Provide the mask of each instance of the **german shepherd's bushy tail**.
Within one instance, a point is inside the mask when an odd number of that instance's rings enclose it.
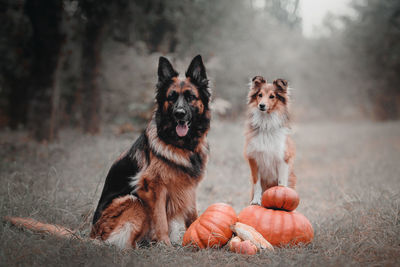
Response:
[[[54,224],[49,224],[40,222],[31,218],[5,216],[4,219],[5,220],[16,226],[20,228],[24,228],[40,233],[48,234],[63,238],[69,238],[82,239],[82,238],[75,234],[76,233],[72,230],[62,226]]]

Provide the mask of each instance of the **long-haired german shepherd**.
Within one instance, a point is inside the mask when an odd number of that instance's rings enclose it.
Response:
[[[91,237],[98,238],[123,247],[135,246],[137,241],[144,238],[170,244],[169,231],[171,220],[180,218],[184,220],[186,228],[197,218],[196,197],[195,191],[198,184],[202,179],[208,158],[208,144],[206,138],[210,125],[210,112],[209,108],[210,94],[206,72],[201,56],[197,55],[192,61],[187,70],[184,78],[179,78],[177,73],[166,58],[160,57],[159,62],[155,112],[146,129],[127,152],[113,164],[107,176],[100,200],[94,215]]]
[[[118,160],[113,164],[107,176],[102,194],[93,218],[93,226],[90,236],[122,248],[136,247],[137,242],[144,240],[163,242],[170,246],[169,232],[170,222],[174,219],[183,219],[187,229],[197,217],[196,198],[196,187],[203,177],[205,168],[208,158],[208,144],[206,138],[210,123],[210,112],[209,108],[210,94],[206,72],[201,56],[199,55],[193,59],[186,72],[185,78],[179,78],[177,73],[166,58],[160,57],[159,62],[155,112],[147,127],[129,150],[122,154]],[[75,238],[73,231],[62,226],[42,223],[30,218],[4,217],[13,224],[41,232],[46,232],[57,236]]]

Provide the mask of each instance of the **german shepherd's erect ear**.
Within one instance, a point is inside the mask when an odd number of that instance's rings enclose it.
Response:
[[[209,90],[208,85],[208,81],[205,67],[203,63],[201,55],[196,55],[192,60],[185,74],[186,78],[190,78],[190,82],[194,84],[199,90],[200,96],[204,105],[207,106],[210,99],[211,92]]]
[[[190,78],[192,83],[201,83],[202,81],[207,79],[206,70],[203,63],[201,55],[196,55],[198,56],[194,57],[189,66],[185,74],[187,76],[186,77]]]
[[[168,60],[168,59],[164,57],[160,57],[159,59],[158,72],[158,82],[164,84],[162,83],[166,83],[170,82],[173,77],[177,77],[178,76],[178,72],[174,70],[171,64]]]
[[[176,77],[179,75],[178,73],[172,66],[168,59],[164,57],[160,57],[159,59],[158,72],[158,82],[156,86],[157,89],[156,96],[157,103],[161,106],[163,104],[165,97],[165,93],[167,89],[172,83],[173,82],[172,78]]]

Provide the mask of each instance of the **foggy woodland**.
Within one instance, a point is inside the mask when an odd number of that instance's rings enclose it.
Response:
[[[27,129],[32,137],[40,142],[57,140],[61,128],[77,128],[85,133],[96,134],[109,125],[140,125],[151,116],[156,79],[156,66],[160,55],[168,56],[181,70],[195,54],[203,55],[212,86],[215,110],[223,117],[233,118],[244,111],[248,80],[257,75],[264,75],[269,81],[279,77],[288,79],[293,95],[293,116],[296,121],[332,119],[337,120],[387,120],[400,118],[400,2],[395,0],[368,0],[352,2],[353,14],[348,16],[327,15],[324,24],[324,34],[313,38],[303,37],[299,7],[300,0],[267,0],[261,5],[252,1],[230,0],[209,1],[203,0],[135,0],[131,1],[75,0],[54,1],[36,0],[2,0],[0,11],[0,128]]]
[[[400,266],[400,164],[400,0],[352,0],[347,15],[328,12],[321,27],[310,36],[303,33],[302,5],[306,0],[202,0],[0,0],[0,266],[311,266]],[[306,246],[285,247],[248,256],[229,252],[226,248],[195,251],[181,246],[185,228],[179,221],[172,248],[153,243],[128,251],[89,241],[92,218],[108,172],[114,161],[133,144],[152,116],[157,79],[157,66],[160,55],[167,57],[182,76],[191,59],[198,54],[202,55],[212,90],[212,119],[209,133],[210,157],[204,177],[196,191],[197,208],[200,215],[210,205],[219,202],[228,203],[238,213],[250,203],[250,169],[243,156],[246,100],[251,78],[260,74],[270,82],[278,78],[288,79],[291,96],[291,135],[296,145],[295,173],[297,177],[296,189],[301,200],[297,210],[310,220],[315,233],[313,242]],[[76,238],[64,239],[20,229],[4,221],[5,216],[29,217],[42,222],[61,225],[72,230]],[[315,0],[315,5],[322,5],[326,1]]]

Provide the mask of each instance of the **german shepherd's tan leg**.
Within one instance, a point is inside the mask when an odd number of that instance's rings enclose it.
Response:
[[[143,175],[141,178],[139,189],[137,193],[140,199],[142,199],[146,206],[149,213],[151,224],[152,231],[151,238],[158,242],[163,242],[168,245],[172,245],[169,238],[169,226],[166,212],[166,208],[167,188],[156,179],[151,179]]]
[[[160,186],[157,188],[159,188],[158,192],[154,192],[155,200],[153,203],[154,204],[152,212],[152,220],[154,224],[155,232],[157,239],[158,242],[163,242],[167,245],[171,245],[171,244],[168,233],[169,233],[169,226],[166,211],[166,206],[167,188],[164,186]]]
[[[193,222],[197,219],[198,215],[196,204],[196,198],[195,193],[193,193],[191,201],[191,203],[188,203],[188,209],[185,215],[184,216],[184,220],[186,229],[188,229]]]
[[[255,190],[255,186],[257,186],[258,178],[258,168],[257,164],[255,160],[251,158],[248,158],[248,162],[250,167],[251,173],[251,183],[252,183],[250,199],[252,204],[256,204],[261,201],[253,198],[256,196],[254,195]],[[258,196],[255,197],[259,198],[258,197]],[[256,189],[257,191],[257,188]]]

